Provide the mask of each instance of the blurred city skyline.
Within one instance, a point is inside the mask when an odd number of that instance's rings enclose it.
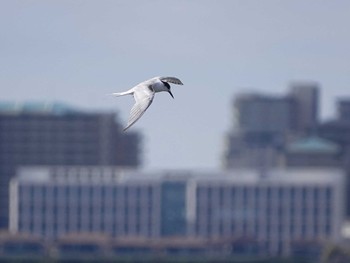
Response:
[[[238,93],[253,90],[263,93],[276,94],[285,93],[291,81],[308,81],[317,82],[321,89],[320,114],[323,119],[335,115],[336,98],[348,96],[350,57],[348,50],[350,39],[348,31],[350,3],[346,1],[269,1],[146,1],[1,1],[0,20],[1,41],[0,46],[0,80],[1,100],[14,101],[62,101],[74,106],[91,109],[118,111],[122,123],[126,123],[133,98],[113,98],[105,94],[124,90],[146,79],[159,75],[172,75],[184,81],[184,87],[173,87],[174,101],[163,93],[155,99],[154,104],[140,121],[133,127],[133,131],[141,131],[144,137],[144,168],[220,168],[225,134],[230,130],[232,123],[231,109],[233,97]]]

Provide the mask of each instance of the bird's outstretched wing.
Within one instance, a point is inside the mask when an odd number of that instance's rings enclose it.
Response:
[[[133,94],[135,101],[135,103],[132,108],[130,114],[128,122],[125,128],[124,127],[124,131],[126,130],[134,124],[137,120],[141,118],[141,117],[147,109],[151,104],[153,100],[155,92],[153,90],[151,85],[150,85],[145,88],[145,86],[143,85],[139,85],[134,88],[134,92]]]
[[[178,78],[172,77],[159,77],[160,80],[163,81],[179,85],[183,85],[183,83]]]

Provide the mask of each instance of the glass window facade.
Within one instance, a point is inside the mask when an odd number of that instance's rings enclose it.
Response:
[[[186,197],[186,186],[185,182],[164,182],[161,186],[161,235],[163,236],[186,235],[186,217],[185,213]]]

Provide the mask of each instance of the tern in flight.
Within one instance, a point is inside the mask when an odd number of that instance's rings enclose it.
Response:
[[[151,104],[153,100],[155,93],[164,91],[167,92],[174,98],[174,97],[171,91],[170,83],[180,85],[184,85],[178,78],[172,77],[155,77],[140,83],[132,88],[124,92],[117,93],[113,93],[114,96],[134,95],[135,103],[132,108],[130,114],[129,119],[124,131],[130,127],[144,114],[147,109]]]

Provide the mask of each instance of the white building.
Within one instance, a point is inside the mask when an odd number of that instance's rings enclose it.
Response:
[[[273,170],[262,175],[252,170],[238,170],[223,172],[164,172],[148,173],[137,171],[123,171],[110,167],[22,167],[10,185],[10,231],[15,232],[25,232],[35,234],[50,239],[54,239],[69,232],[102,232],[116,237],[131,236],[155,237],[180,236],[214,238],[251,239],[258,243],[263,252],[273,255],[283,254],[289,255],[292,241],[338,241],[340,237],[340,230],[344,217],[344,176],[340,170],[328,169],[303,169]]]

